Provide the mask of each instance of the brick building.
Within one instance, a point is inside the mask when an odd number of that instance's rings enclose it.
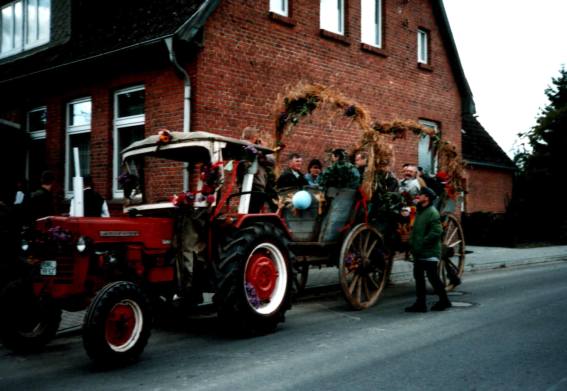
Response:
[[[188,131],[207,131],[238,137],[245,126],[254,125],[272,132],[278,98],[289,87],[301,81],[327,85],[365,106],[375,120],[411,119],[436,128],[444,138],[461,145],[462,118],[475,112],[472,95],[462,69],[441,0],[144,0],[119,2],[76,0],[1,0],[3,35],[0,48],[0,133],[6,142],[0,144],[0,169],[7,192],[18,177],[28,177],[31,187],[36,187],[40,171],[50,168],[59,178],[60,210],[64,210],[64,197],[69,194],[73,171],[71,149],[79,146],[82,174],[90,173],[102,195],[118,206],[123,196],[115,178],[119,175],[120,150],[130,142],[163,128]],[[301,150],[306,158],[323,158],[327,148],[352,146],[361,131],[347,121],[318,114],[298,125],[288,144],[287,151]],[[150,200],[161,199],[180,190],[182,183],[181,166],[157,165],[146,172]],[[395,143],[397,163],[416,162],[427,168],[432,164],[427,140],[411,136]]]

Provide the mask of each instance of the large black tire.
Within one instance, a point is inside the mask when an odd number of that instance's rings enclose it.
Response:
[[[53,339],[59,327],[61,319],[61,311],[50,298],[46,297],[37,298],[34,293],[30,282],[20,279],[7,284],[0,295],[0,312],[2,316],[0,323],[0,337],[5,347],[18,352],[24,352],[38,350],[42,348]]]
[[[215,301],[222,323],[229,331],[247,335],[265,334],[274,330],[278,323],[285,321],[285,312],[291,307],[292,285],[292,274],[291,265],[293,261],[293,254],[288,250],[287,241],[282,231],[271,224],[263,224],[257,223],[239,230],[227,238],[226,243],[221,249],[220,259],[217,267],[218,281]]]
[[[152,322],[152,316],[151,307],[148,299],[141,289],[135,283],[124,281],[119,281],[108,284],[99,291],[93,300],[86,313],[83,326],[83,344],[88,355],[95,363],[107,366],[122,365],[135,361],[143,351],[151,334]]]

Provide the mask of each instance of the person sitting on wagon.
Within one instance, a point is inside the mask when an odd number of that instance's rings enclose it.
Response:
[[[421,188],[421,186],[417,177],[417,167],[412,164],[405,164],[403,167],[402,174],[403,176],[399,184],[399,190],[405,197],[409,204],[418,194]]]
[[[322,170],[322,166],[321,162],[317,159],[312,159],[314,160],[311,160],[308,166],[308,171],[304,176],[310,186],[317,186],[317,182],[318,178],[320,175]]]
[[[300,154],[296,153],[291,153],[288,158],[288,167],[283,171],[279,177],[276,182],[276,186],[278,190],[295,187],[296,188],[301,188],[308,185],[308,181],[305,179],[304,175],[301,171],[303,160]]]
[[[355,156],[354,163],[359,172],[360,176],[360,178],[363,178],[363,175],[366,169],[368,161],[368,156],[367,152],[363,151],[359,151],[355,153]]]
[[[336,149],[332,151],[331,157],[332,165],[325,169],[318,180],[319,187],[328,188],[333,187],[338,188],[346,188],[357,189],[360,184],[360,174],[357,168],[353,164],[348,161],[346,151],[343,149]]]

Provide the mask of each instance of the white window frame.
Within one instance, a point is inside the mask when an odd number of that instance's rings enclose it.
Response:
[[[11,35],[13,48],[5,51],[2,46],[3,37],[0,41],[0,58],[11,56],[21,52],[50,42],[51,24],[51,0],[16,0],[3,5],[0,14],[0,33],[3,34],[3,17],[5,9],[12,8],[12,30]],[[19,23],[16,23],[16,8],[18,8],[21,15]],[[41,30],[41,20],[47,21],[47,26],[45,29]],[[42,18],[40,3],[43,3],[45,10]],[[35,24],[32,31],[32,23]],[[35,33],[35,37],[32,37],[32,33]]]
[[[429,54],[429,32],[426,30],[421,28],[417,30],[417,62],[423,64],[428,64],[430,55]]]
[[[270,12],[272,12],[276,14],[288,17],[289,15],[289,0],[270,0]]]
[[[431,141],[431,137],[427,135],[421,135],[419,140],[418,147],[418,166],[423,167],[424,173],[429,174],[436,174],[438,167],[438,161],[435,150],[429,148]],[[435,122],[427,120],[419,120],[419,123],[424,126],[429,128],[434,129],[436,134],[439,132],[439,124]],[[424,147],[428,147],[428,151],[426,155],[420,153]],[[423,163],[426,162],[427,164]]]
[[[345,34],[345,0],[320,0],[320,28],[324,30],[329,31],[341,35]],[[329,17],[336,18],[334,22],[328,20]]]
[[[361,42],[365,44],[379,48],[382,48],[383,35],[382,31],[383,27],[383,21],[382,0],[361,0]]]
[[[71,179],[70,177],[71,173],[71,167],[74,163],[74,158],[70,149],[70,136],[80,134],[91,133],[92,115],[92,101],[91,97],[85,97],[68,102],[66,112],[66,128],[65,151],[65,180],[64,185],[65,193],[68,198],[72,197],[73,193],[73,189],[70,185]],[[77,104],[84,103],[89,101],[91,104],[91,115],[88,124],[70,125],[71,106]]]
[[[118,199],[124,198],[124,194],[123,190],[118,189],[118,176],[120,175],[122,159],[120,151],[118,150],[119,136],[119,132],[121,128],[134,126],[145,125],[145,113],[126,117],[118,117],[118,96],[122,94],[145,90],[145,86],[141,85],[119,90],[114,93],[114,103],[113,105],[114,109],[113,132],[113,171],[112,184],[113,198]]]

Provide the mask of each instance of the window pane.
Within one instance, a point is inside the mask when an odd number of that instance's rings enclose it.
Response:
[[[80,134],[69,135],[69,160],[68,164],[70,165],[69,174],[69,190],[72,190],[72,179],[75,175],[74,160],[74,155],[73,148],[78,147],[79,149],[79,160],[81,172],[81,176],[87,176],[90,172],[90,133],[82,133]]]
[[[13,20],[14,22],[13,13],[13,6],[8,6],[2,9],[2,37],[1,48],[2,52],[6,52],[13,49],[14,30]]]
[[[50,0],[39,0],[38,13],[38,40],[48,40],[50,35]]]
[[[381,46],[381,0],[361,0],[361,38],[362,42],[379,47]]]
[[[430,145],[430,137],[423,135],[420,138],[418,148],[418,165],[422,167],[424,172],[428,174],[433,174],[433,152]]]
[[[46,129],[47,115],[47,111],[45,108],[40,110],[36,110],[28,112],[28,131],[31,132],[38,131],[42,131]]]
[[[428,50],[427,46],[428,42],[427,32],[422,30],[418,30],[418,62],[425,63],[429,62],[428,61]]]
[[[70,104],[69,113],[69,126],[89,125],[91,121],[91,112],[92,108],[91,105],[91,101],[85,101],[83,102],[79,102]]]
[[[320,5],[320,27],[323,29],[340,34],[343,34],[344,27],[343,26],[343,0],[321,0]]]
[[[22,47],[23,39],[22,35],[23,33],[23,15],[22,2],[21,1],[14,3],[14,43],[13,48],[17,49]]]
[[[127,117],[135,115],[139,115],[144,114],[144,100],[145,102],[144,90],[140,90],[136,91],[123,93],[117,95],[118,103],[118,112],[117,114],[118,118]]]
[[[27,43],[35,42],[37,39],[38,30],[37,28],[38,24],[37,11],[37,0],[28,0],[28,5],[27,24],[26,22],[27,30]]]
[[[281,15],[288,16],[288,0],[270,0],[270,11],[274,12]]]
[[[117,129],[118,133],[118,141],[117,150],[118,156],[117,163],[119,167],[122,158],[121,151],[132,143],[132,142],[140,140],[144,138],[144,125],[137,125]],[[122,186],[118,182],[118,189],[122,191]],[[118,167],[116,167],[116,173],[118,173]]]

